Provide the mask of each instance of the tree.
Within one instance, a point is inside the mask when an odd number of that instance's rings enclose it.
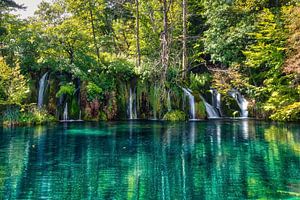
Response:
[[[165,81],[166,77],[166,75],[169,63],[169,49],[168,26],[168,18],[169,6],[171,6],[167,4],[167,0],[162,0],[163,2],[163,8],[162,6],[163,12],[163,31],[161,35],[161,48],[162,46],[161,54],[162,72],[162,81]]]
[[[188,65],[187,45],[187,0],[183,0],[182,10],[182,20],[183,24],[182,35],[182,51],[183,53],[182,57],[182,61],[183,79],[187,78],[186,77],[186,73]]]
[[[247,47],[243,53],[246,57],[245,65],[246,65],[252,73],[254,76],[250,77],[253,82],[252,83],[258,86],[264,82],[269,84],[278,82],[279,79],[273,79],[276,78],[280,78],[282,71],[282,65],[284,61],[285,32],[280,21],[276,15],[268,9],[266,7],[258,16],[258,20],[255,25],[256,31],[248,34],[253,38],[255,42]],[[273,80],[271,83],[265,80]],[[259,72],[257,76],[253,74],[257,74]]]
[[[0,104],[9,105],[20,105],[25,98],[26,98],[29,91],[27,84],[27,81],[20,71],[20,67],[18,65],[15,67],[9,67],[1,57],[0,60]]]
[[[241,63],[245,58],[242,52],[249,43],[251,41],[247,33],[251,32],[253,28],[254,15],[251,13],[244,14],[245,12],[236,8],[234,4],[230,3],[230,1],[222,0],[220,1],[204,0],[203,5],[204,10],[203,15],[206,20],[207,29],[204,33],[203,39],[204,45],[204,52],[210,56],[210,60],[215,63],[220,63],[220,66],[227,67],[236,63]]]
[[[20,9],[24,9],[27,8],[23,6],[25,5],[20,5],[15,2],[16,1],[10,0],[1,0],[0,3],[0,10],[2,10],[4,8],[15,8]]]
[[[135,0],[136,6],[136,41],[137,61],[136,60],[137,64],[137,67],[139,67],[141,63],[141,59],[140,44],[140,28],[139,23],[140,19],[139,14],[139,0]]]
[[[285,72],[290,74],[293,73],[298,74],[298,76],[300,76],[300,6],[288,6],[290,7],[286,7],[284,11],[285,15],[286,23],[286,27],[288,31],[287,53],[287,59],[285,60],[284,69]],[[299,79],[298,77],[298,81],[296,80],[299,84]]]

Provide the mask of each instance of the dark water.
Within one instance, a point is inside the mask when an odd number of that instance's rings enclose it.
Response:
[[[300,199],[300,125],[293,124],[279,125],[253,121],[223,121],[195,122],[174,124],[159,122],[135,122],[65,124],[42,126],[32,128],[0,129],[0,199],[164,199],[168,200],[183,199]]]

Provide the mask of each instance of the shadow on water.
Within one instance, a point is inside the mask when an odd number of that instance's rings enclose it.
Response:
[[[296,124],[273,124],[251,120],[232,120],[193,121],[184,123],[171,123],[160,121],[131,121],[100,123],[68,123],[55,125],[10,129],[0,128],[0,199],[172,199],[254,199],[265,198],[269,199],[300,198],[300,126]]]

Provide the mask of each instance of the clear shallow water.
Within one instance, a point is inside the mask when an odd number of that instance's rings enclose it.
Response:
[[[293,124],[283,125],[278,125],[261,122],[240,120],[241,121],[224,121],[192,122],[175,124],[151,121],[147,122],[119,122],[94,124],[90,123],[79,123],[10,129],[0,128],[0,199],[171,199],[256,199],[260,198],[277,199],[300,199],[300,125]]]

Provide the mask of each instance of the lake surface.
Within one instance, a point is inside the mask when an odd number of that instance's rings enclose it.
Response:
[[[0,199],[151,199],[173,200],[190,199],[255,199],[261,198],[270,199],[300,199],[300,125],[294,124],[281,125],[255,121],[239,120],[241,121],[210,121],[179,123],[175,124],[163,122],[147,121],[116,122],[106,123],[74,123],[11,129],[0,128]]]

